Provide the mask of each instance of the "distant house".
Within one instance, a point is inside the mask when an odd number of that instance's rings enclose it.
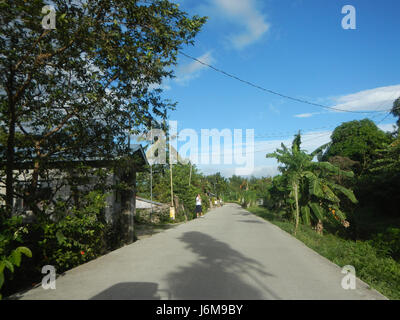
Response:
[[[165,204],[147,199],[136,196],[136,208],[139,209],[147,209],[165,207],[165,206],[169,207],[169,204]]]

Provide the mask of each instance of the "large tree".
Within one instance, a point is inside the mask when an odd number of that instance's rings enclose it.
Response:
[[[217,174],[209,175],[208,174],[207,179],[210,184],[210,190],[207,190],[214,194],[218,197],[221,198],[227,191],[227,183],[226,179],[222,176],[220,172],[215,173]]]
[[[393,106],[391,112],[395,117],[398,117],[397,124],[397,125],[400,129],[400,97],[394,101]]]
[[[359,121],[357,120],[346,122],[336,128],[332,134],[331,138],[332,142],[323,155],[322,160],[326,161],[335,156],[347,157],[359,163],[359,173],[360,173],[367,169],[377,157],[377,150],[384,144],[390,142],[390,137],[381,130],[369,119],[364,119]]]
[[[0,2],[0,125],[1,157],[7,161],[3,166],[7,208],[11,208],[14,195],[15,163],[28,160],[35,164],[27,193],[33,204],[37,193],[39,177],[46,168],[46,163],[57,160],[86,159],[90,157],[108,157],[121,155],[126,149],[126,139],[129,132],[139,131],[151,123],[153,119],[166,117],[167,111],[174,108],[175,103],[161,99],[161,89],[154,89],[164,78],[173,77],[172,66],[176,64],[178,51],[184,44],[191,44],[206,19],[196,16],[190,17],[179,9],[177,5],[166,0],[141,1],[129,0],[52,0],[56,15],[55,29],[45,29],[47,18],[42,20],[50,11],[42,10],[45,4],[42,0],[8,0]]]

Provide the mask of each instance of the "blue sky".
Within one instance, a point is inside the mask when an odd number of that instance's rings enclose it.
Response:
[[[390,109],[395,99],[400,96],[400,18],[400,0],[369,1],[359,0],[179,0],[180,8],[188,13],[208,16],[209,20],[195,40],[195,46],[185,48],[184,52],[218,68],[268,89],[298,98],[351,111],[373,111]],[[200,135],[200,129],[255,129],[255,168],[253,174],[257,176],[267,176],[276,173],[277,163],[270,159],[265,159],[265,154],[271,152],[283,142],[289,144],[295,132],[301,129],[304,134],[304,148],[311,149],[329,141],[331,131],[343,122],[368,117],[378,123],[384,129],[391,129],[395,119],[391,116],[380,122],[386,116],[385,112],[368,114],[335,112],[272,95],[229,78],[183,56],[179,56],[179,64],[175,70],[177,78],[163,82],[164,96],[178,102],[177,110],[168,115],[170,119],[178,121],[178,130],[189,128],[196,130]],[[346,30],[342,29],[342,8],[347,4],[356,8],[356,30]],[[219,171],[227,177],[234,173],[234,165],[203,165],[198,166],[206,174]]]

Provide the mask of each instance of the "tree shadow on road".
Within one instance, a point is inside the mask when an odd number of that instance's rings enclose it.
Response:
[[[238,222],[249,223],[260,224],[264,224],[266,223],[262,221],[252,220],[235,220]]]
[[[157,283],[147,282],[124,282],[116,284],[94,296],[89,300],[160,300],[161,298],[159,295],[160,291]]]
[[[234,213],[234,215],[243,216],[249,216],[253,214],[246,211],[239,211],[238,213]]]
[[[246,257],[239,252],[231,248],[229,245],[201,232],[188,232],[178,239],[186,243],[186,248],[197,255],[197,261],[187,266],[182,266],[178,270],[167,275],[168,288],[171,292],[174,299],[200,299],[204,300],[227,299],[280,299],[277,295],[261,283],[260,279],[267,277],[274,277],[274,275],[264,271],[265,266],[253,259]]]

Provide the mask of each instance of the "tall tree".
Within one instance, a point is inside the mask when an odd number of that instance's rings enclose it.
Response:
[[[282,164],[279,169],[286,178],[280,181],[287,183],[286,190],[290,192],[290,197],[294,206],[294,213],[295,223],[294,234],[296,234],[300,220],[300,213],[304,223],[310,224],[312,219],[316,222],[319,229],[322,233],[322,222],[333,215],[334,219],[341,222],[346,228],[348,224],[345,213],[340,210],[340,199],[338,194],[342,194],[355,204],[357,201],[352,191],[340,185],[333,182],[333,177],[342,176],[352,177],[353,173],[348,171],[344,171],[328,162],[313,162],[314,157],[321,149],[321,147],[309,154],[301,149],[301,138],[300,133],[294,137],[292,148],[288,149],[284,144],[281,145],[282,149],[277,149],[276,152],[266,155],[266,157],[275,158]]]
[[[184,44],[191,44],[206,19],[197,16],[191,17],[179,9],[178,5],[166,0],[141,1],[131,0],[58,0],[52,1],[56,14],[56,29],[44,29],[42,23],[46,10],[42,13],[45,3],[41,0],[5,0],[0,3],[0,113],[1,157],[6,159],[5,169],[6,205],[11,209],[14,193],[14,171],[16,162],[31,161],[35,164],[27,193],[32,204],[37,193],[38,181],[47,163],[55,160],[86,159],[90,157],[109,157],[119,155],[126,151],[126,140],[128,131],[140,131],[155,118],[166,116],[167,110],[175,108],[175,103],[161,98],[161,89],[150,89],[166,78],[173,77],[172,66],[176,64],[178,51]]]
[[[359,121],[357,120],[346,122],[336,128],[333,132],[331,138],[332,142],[325,152],[322,158],[323,161],[327,161],[332,157],[336,156],[347,157],[354,161],[356,161],[360,164],[358,173],[364,172],[372,163],[377,157],[377,150],[385,143],[390,143],[390,138],[369,119],[364,119]]]
[[[398,117],[397,124],[397,125],[400,129],[400,97],[394,101],[393,106],[391,112],[395,117]]]
[[[373,199],[375,203],[379,204],[379,211],[383,214],[392,214],[398,216],[399,212],[398,208],[400,199],[400,195],[399,191],[400,187],[400,136],[397,139],[388,145],[383,146],[382,149],[378,150],[380,157],[373,164],[370,171],[371,171],[373,184],[372,183],[373,192],[369,192],[369,199]]]

